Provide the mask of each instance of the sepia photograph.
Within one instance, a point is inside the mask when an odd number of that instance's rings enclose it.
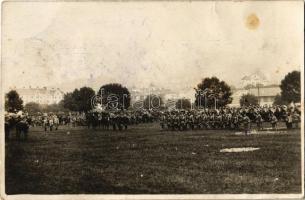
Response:
[[[102,198],[129,199],[205,199],[302,198],[304,194],[304,51],[304,4],[303,0],[245,1],[132,1],[3,1],[1,5],[1,133],[1,198],[6,199],[80,199]]]

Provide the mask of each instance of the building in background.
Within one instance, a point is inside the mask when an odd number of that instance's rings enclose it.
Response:
[[[164,104],[168,101],[175,101],[179,99],[189,99],[192,103],[194,100],[195,96],[195,92],[193,88],[191,87],[180,88],[180,90],[178,91],[174,91],[170,89],[156,87],[155,85],[151,84],[150,85],[148,88],[142,87],[135,88],[137,87],[131,87],[130,92],[131,98],[131,102],[132,104],[139,101],[143,101],[148,95],[155,95],[161,97],[163,101]]]
[[[280,86],[276,84],[271,84],[267,77],[260,70],[256,70],[255,72],[249,75],[244,76],[241,80],[240,83],[241,88],[233,89],[232,92],[232,96],[233,100],[231,104],[229,106],[235,107],[239,107],[240,105],[240,100],[243,95],[250,94],[255,96],[259,98],[259,103],[261,106],[268,105],[268,106],[273,105],[276,95],[280,94],[281,92]]]
[[[278,85],[270,85],[266,86],[258,87],[253,87],[248,89],[249,92],[248,93],[253,95],[257,97],[258,97],[259,103],[261,105],[272,105],[275,99],[276,95],[279,95],[281,92],[280,86]]]
[[[260,71],[261,70],[257,70],[253,73],[245,76],[241,79],[240,84],[243,88],[248,87],[255,86],[259,84],[260,85],[269,85],[270,83],[265,74]]]
[[[259,103],[261,106],[268,105],[268,106],[273,105],[276,95],[279,95],[281,92],[280,86],[278,85],[267,85],[265,86],[249,87],[245,88],[247,89],[243,88],[233,90],[233,92],[232,96],[233,100],[230,106],[235,107],[239,107],[240,105],[240,100],[243,95],[247,94],[251,94],[259,98]]]
[[[12,90],[16,90],[17,92],[20,96],[23,101],[23,103],[24,105],[30,102],[34,102],[40,104],[56,104],[60,102],[63,98],[64,97],[64,93],[58,88],[51,88],[43,87],[41,88],[37,87],[35,88],[31,87],[27,88],[23,87],[25,88],[9,88]]]

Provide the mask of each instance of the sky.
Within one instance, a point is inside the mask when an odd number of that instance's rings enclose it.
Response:
[[[112,82],[120,83],[129,87],[148,87],[152,84],[156,86],[178,91],[187,88],[193,88],[205,77],[216,76],[230,84],[238,87],[243,76],[259,71],[266,75],[270,83],[278,83],[289,72],[304,67],[303,58],[304,47],[303,32],[304,28],[303,7],[303,1],[274,1],[270,2],[262,1],[220,1],[216,2],[206,1],[152,1],[148,2],[138,1],[116,2],[107,1],[105,2],[4,2],[2,13],[2,76],[5,88],[13,87],[44,86],[61,88],[67,91],[84,86],[89,86],[96,89],[104,84]]]

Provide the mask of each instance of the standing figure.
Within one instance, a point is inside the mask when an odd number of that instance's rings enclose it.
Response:
[[[293,113],[292,119],[292,123],[296,125],[293,127],[298,128],[299,128],[300,116],[296,111]]]
[[[46,116],[43,118],[43,126],[46,133],[48,125],[48,120]]]
[[[53,119],[55,130],[58,130],[59,124],[59,118],[55,115],[54,114]]]
[[[258,131],[263,130],[262,124],[263,120],[262,121],[262,117],[259,113],[256,115],[256,119],[257,127]]]
[[[288,113],[286,119],[286,125],[287,129],[292,129],[293,118],[292,117],[291,113]]]
[[[272,129],[275,130],[277,129],[277,121],[278,121],[275,115],[273,114],[272,113],[271,120]]]
[[[245,136],[246,134],[247,136],[250,131],[250,126],[251,122],[249,117],[246,115],[244,115],[243,120],[244,124],[244,128]]]

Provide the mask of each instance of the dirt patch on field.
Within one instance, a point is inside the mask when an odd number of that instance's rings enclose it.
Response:
[[[239,148],[229,148],[221,149],[220,152],[246,152],[259,150],[261,148],[247,147],[243,147]]]

